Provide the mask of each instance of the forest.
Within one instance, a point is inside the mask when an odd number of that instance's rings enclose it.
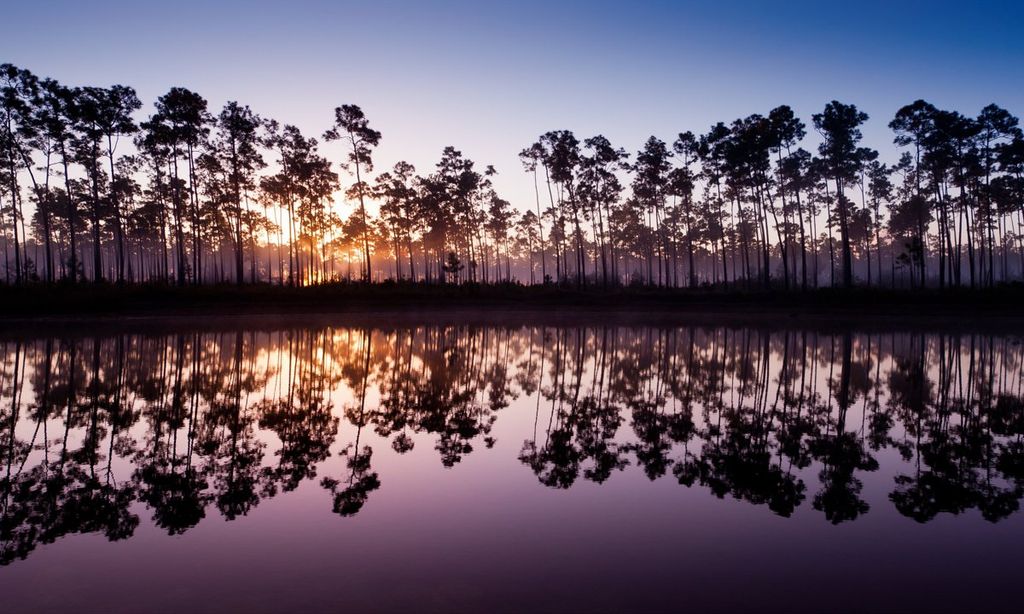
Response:
[[[869,116],[852,104],[832,100],[805,122],[788,105],[662,139],[653,135],[632,155],[600,135],[582,138],[565,129],[543,133],[519,152],[524,180],[532,183],[533,202],[511,203],[495,191],[493,165],[479,165],[453,146],[444,147],[435,166],[424,171],[403,160],[383,171],[374,167],[374,154],[383,137],[360,106],[344,104],[324,114],[324,133],[314,136],[232,100],[216,111],[199,93],[173,86],[146,110],[132,86],[69,86],[6,63],[0,66],[0,204],[4,285],[100,284],[188,286],[226,284],[305,286],[341,283],[512,284],[604,288],[631,286],[803,290],[819,288],[985,288],[1021,281],[1024,271],[1024,139],[1016,116],[992,103],[973,116],[918,100],[897,109],[888,121],[894,149],[883,153],[863,145],[862,128]],[[345,147],[344,159],[328,159],[320,144],[337,140]]]

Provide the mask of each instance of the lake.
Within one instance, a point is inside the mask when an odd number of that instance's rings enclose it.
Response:
[[[271,318],[251,323],[189,320],[25,327],[0,333],[0,591],[4,611],[681,611],[1019,610],[1019,574],[1024,564],[1024,353],[1019,332],[912,324],[822,325],[813,322],[593,321],[566,314],[552,322],[396,318],[359,321]]]

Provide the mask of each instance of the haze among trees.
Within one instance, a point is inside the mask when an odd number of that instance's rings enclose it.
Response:
[[[175,86],[146,106],[130,86],[68,86],[5,63],[0,68],[0,236],[4,284],[102,283],[195,285],[216,283],[306,285],[340,282],[511,283],[609,287],[635,284],[676,288],[706,286],[795,289],[856,285],[888,287],[986,287],[1021,279],[1024,274],[1024,139],[1016,117],[993,103],[970,116],[917,99],[884,118],[870,118],[853,104],[834,101],[804,120],[785,105],[705,129],[647,138],[638,152],[629,152],[600,135],[581,138],[564,129],[525,139],[519,155],[534,201],[511,203],[494,191],[495,167],[475,163],[453,146],[444,147],[435,166],[419,170],[405,160],[383,170],[374,165],[374,150],[385,136],[359,106],[325,107],[323,135],[309,135],[234,101],[213,110],[199,93]],[[884,153],[863,146],[861,128],[868,121],[887,122],[894,146]],[[344,156],[332,160],[320,150],[321,141],[342,143]]]

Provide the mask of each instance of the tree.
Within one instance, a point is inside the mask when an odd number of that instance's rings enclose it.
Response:
[[[873,229],[876,241],[876,261],[878,269],[877,279],[880,286],[882,283],[882,250],[881,231],[883,227],[882,214],[883,204],[887,209],[892,200],[893,188],[890,178],[892,171],[890,167],[875,160],[867,167],[868,187],[868,194],[870,205],[873,215]]]
[[[93,278],[96,283],[103,280],[101,220],[111,216],[109,196],[105,193],[107,186],[107,178],[101,167],[101,159],[103,155],[102,144],[108,128],[104,123],[108,114],[106,107],[106,93],[102,88],[87,87],[75,89],[74,94],[76,100],[74,117],[76,134],[73,144],[75,155],[75,160],[85,168],[90,188],[90,214],[92,230],[93,265]]]
[[[996,224],[995,220],[997,213],[994,209],[991,184],[995,176],[996,164],[1000,147],[1020,137],[1022,133],[1018,125],[1019,119],[993,103],[983,108],[976,121],[979,129],[978,136],[978,144],[981,169],[983,176],[983,185],[979,192],[978,203],[980,218],[985,224],[988,262],[987,271],[987,281],[990,286],[995,284],[994,267],[994,259]]]
[[[685,132],[679,134],[673,145],[673,150],[677,157],[681,161],[680,165],[671,170],[668,180],[668,191],[674,198],[678,198],[682,221],[685,227],[684,236],[686,244],[687,262],[688,271],[687,282],[688,287],[692,289],[697,286],[697,274],[694,261],[694,241],[696,234],[696,227],[697,217],[694,209],[693,194],[697,178],[691,167],[697,161],[699,153],[699,143],[693,132]]]
[[[53,80],[47,79],[41,82],[40,118],[43,131],[60,157],[63,172],[65,204],[64,209],[67,224],[68,250],[68,267],[66,277],[72,284],[81,277],[76,240],[79,226],[77,213],[78,205],[72,185],[70,167],[73,161],[74,126],[77,115],[77,102],[74,92]]]
[[[347,141],[351,149],[347,157],[348,162],[341,165],[346,170],[354,169],[356,182],[351,189],[359,199],[361,216],[364,229],[363,236],[364,268],[363,279],[368,282],[372,279],[368,229],[369,225],[365,205],[365,197],[368,191],[362,177],[362,171],[372,172],[372,149],[380,143],[381,133],[370,128],[368,121],[360,107],[353,105],[343,105],[335,109],[335,126],[323,134],[326,141],[343,139]]]
[[[571,131],[559,130],[546,133],[540,137],[540,142],[544,149],[544,165],[550,175],[550,180],[560,187],[558,203],[558,208],[563,215],[566,211],[571,217],[574,227],[575,251],[575,267],[576,282],[578,286],[585,286],[585,257],[583,249],[583,240],[579,206],[576,196],[576,175],[580,161],[579,141]],[[565,262],[563,256],[563,267]]]
[[[824,112],[813,115],[813,123],[824,140],[819,146],[819,152],[826,172],[835,184],[835,206],[838,213],[842,247],[843,269],[843,285],[848,288],[853,286],[853,272],[852,253],[849,232],[849,221],[848,200],[844,200],[845,187],[855,176],[858,168],[857,145],[862,137],[859,127],[868,119],[868,115],[860,111],[853,105],[848,105],[835,100],[826,105]]]
[[[38,104],[39,81],[32,73],[9,64],[0,64],[0,120],[2,127],[0,134],[0,167],[3,173],[4,186],[0,186],[0,195],[5,188],[9,190],[10,214],[14,243],[15,265],[15,283],[20,284],[25,273],[23,260],[25,248],[24,217],[22,206],[22,197],[18,179],[19,168],[23,166],[28,170],[35,191],[39,193],[39,186],[36,180],[28,148],[37,134],[37,125],[33,116],[33,107]],[[0,220],[4,216],[0,206]]]
[[[208,136],[211,119],[207,110],[207,101],[196,93],[184,88],[174,87],[156,101],[156,112],[141,128],[149,133],[149,137],[167,148],[171,167],[171,195],[173,207],[177,253],[176,277],[178,285],[185,285],[187,269],[191,268],[192,281],[197,284],[201,282],[202,260],[202,228],[199,222],[198,188],[195,178],[195,155],[200,143]],[[186,214],[190,217],[192,237],[192,260],[190,268],[186,259],[185,242],[185,232]],[[184,155],[189,179],[186,186],[180,177],[179,160]],[[189,208],[187,212],[183,196],[187,196]]]
[[[402,249],[406,250],[409,264],[410,279],[416,278],[413,250],[413,232],[420,224],[416,217],[416,206],[418,195],[415,185],[415,167],[407,162],[401,160],[393,167],[392,171],[383,173],[378,176],[372,191],[373,197],[381,201],[380,212],[381,219],[389,231],[394,251],[395,267],[395,277],[399,280],[403,280],[402,265]]]
[[[531,285],[536,284],[536,268],[534,258],[535,251],[540,251],[534,247],[540,245],[540,232],[541,226],[536,215],[531,211],[528,210],[519,217],[515,222],[515,229],[518,249],[520,253],[526,253],[528,260],[529,280]]]
[[[931,104],[919,99],[913,103],[900,108],[888,126],[896,133],[894,143],[901,146],[914,145],[913,181],[915,202],[911,208],[917,215],[917,234],[921,254],[919,260],[921,283],[925,285],[927,252],[926,237],[927,198],[921,194],[922,178],[922,156],[925,139],[932,130],[936,108]]]
[[[110,88],[95,90],[93,94],[95,125],[105,141],[104,152],[107,158],[110,181],[109,203],[113,216],[116,244],[116,278],[119,283],[125,282],[126,260],[126,251],[124,227],[124,216],[118,192],[114,187],[118,181],[115,153],[120,137],[133,135],[138,128],[132,118],[132,114],[142,106],[133,88],[116,84]]]
[[[611,210],[619,201],[623,188],[615,172],[629,169],[626,161],[628,157],[624,149],[613,147],[608,139],[601,135],[585,139],[584,146],[585,153],[581,156],[578,191],[579,196],[593,225],[593,235],[600,253],[600,261],[602,285],[608,287],[609,277],[616,278],[615,256],[613,251],[614,241],[609,239],[608,234],[613,231],[609,219]]]
[[[722,264],[722,282],[728,284],[727,224],[726,213],[724,209],[723,182],[725,175],[725,154],[730,130],[720,122],[711,127],[708,132],[699,138],[697,151],[701,164],[702,174],[706,182],[704,199],[705,205],[703,212],[705,216],[704,225],[713,244],[716,240],[719,245],[718,249]],[[734,279],[737,277],[735,263],[732,271]]]
[[[800,183],[788,183],[784,171],[784,152],[786,157],[792,156],[797,143],[806,135],[805,124],[799,119],[788,105],[782,105],[771,110],[767,118],[771,135],[769,139],[770,147],[776,154],[776,171],[778,191],[780,197],[784,221],[782,228],[785,235],[779,237],[783,259],[786,287],[790,285],[789,249],[795,243],[789,234],[793,225],[789,218],[795,214],[801,234],[801,251],[805,258],[806,249],[804,243],[802,209],[800,205]],[[804,277],[803,287],[806,287],[806,277]]]
[[[647,139],[643,148],[636,155],[636,160],[631,169],[634,174],[632,189],[634,196],[655,239],[648,254],[648,262],[647,283],[652,284],[664,285],[668,279],[667,270],[664,265],[666,260],[667,241],[662,224],[668,178],[668,174],[671,168],[670,159],[672,155],[665,142],[653,136]],[[658,270],[656,279],[653,270],[654,251],[657,250]]]
[[[535,190],[536,218],[540,249],[542,280],[544,284],[548,283],[548,275],[546,265],[546,251],[544,243],[543,222],[543,216],[541,209],[537,171],[539,166],[543,164],[545,153],[543,145],[539,141],[520,151],[519,156],[525,171],[532,175]],[[548,185],[550,191],[550,181]]]
[[[238,285],[244,282],[244,225],[247,212],[248,193],[256,187],[255,172],[264,167],[265,163],[259,148],[260,143],[259,132],[261,121],[249,108],[231,100],[217,117],[216,126],[211,146],[227,174],[229,191],[226,205],[233,227],[235,254],[235,280]],[[256,252],[252,256],[255,270]],[[250,237],[255,234],[250,229]],[[251,281],[256,282],[254,274]]]
[[[500,281],[502,277],[501,272],[501,250],[503,245],[506,259],[504,280],[511,283],[511,258],[509,242],[509,232],[513,224],[513,213],[509,202],[492,193],[488,196],[490,203],[487,209],[487,217],[486,228],[492,235],[495,253],[495,281]]]

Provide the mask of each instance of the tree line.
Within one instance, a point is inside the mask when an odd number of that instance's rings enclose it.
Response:
[[[432,283],[544,283],[605,287],[640,284],[677,288],[707,286],[802,289],[827,286],[980,287],[1020,280],[1024,272],[1024,141],[1017,117],[993,103],[972,117],[918,100],[899,109],[888,123],[899,155],[891,164],[862,142],[861,128],[869,117],[854,105],[833,100],[807,124],[787,105],[664,140],[652,135],[633,156],[601,135],[581,139],[568,130],[547,131],[518,154],[533,187],[534,201],[515,206],[495,192],[493,165],[479,166],[454,147],[445,147],[431,172],[421,174],[405,160],[377,173],[372,159],[382,137],[358,105],[341,105],[319,140],[231,100],[216,114],[200,94],[177,86],[158,98],[148,114],[131,86],[71,87],[6,63],[0,66],[0,222],[5,284],[105,282],[192,285],[216,283],[307,285],[341,281],[414,281]],[[321,142],[341,142],[344,158],[333,161],[320,151]],[[802,146],[812,128],[818,142],[814,154]]]
[[[666,479],[789,516],[805,502],[832,523],[852,521],[871,511],[861,479],[885,466],[893,473],[888,500],[900,513],[919,522],[976,509],[992,523],[1016,513],[1024,493],[1023,349],[1010,338],[976,334],[865,333],[709,327],[536,327],[424,326],[393,329],[343,328],[159,333],[4,339],[0,347],[0,566],[29,555],[37,546],[77,533],[103,533],[112,540],[132,537],[144,506],[155,525],[172,535],[187,531],[215,510],[228,521],[246,515],[262,501],[318,480],[326,507],[345,517],[359,513],[386,480],[373,468],[375,454],[404,454],[423,446],[447,468],[496,445],[494,425],[508,411],[532,413],[505,452],[514,471],[529,470],[545,487],[567,489],[582,481],[601,484],[630,469],[650,480]]]

